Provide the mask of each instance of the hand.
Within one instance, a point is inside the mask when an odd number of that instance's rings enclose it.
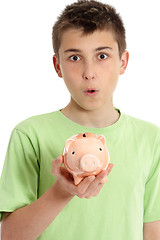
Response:
[[[105,183],[101,183],[101,180],[106,176],[108,176],[112,169],[114,165],[110,163],[105,171],[100,172],[97,176],[91,176],[85,177],[83,181],[82,181],[76,186],[74,183],[72,175],[63,167],[61,166],[63,161],[63,156],[59,156],[58,158],[53,160],[52,163],[52,169],[51,171],[53,175],[58,179],[55,183],[55,187],[62,195],[63,196],[77,196],[80,198],[85,198],[89,199],[89,198],[97,196],[102,188],[104,184]]]

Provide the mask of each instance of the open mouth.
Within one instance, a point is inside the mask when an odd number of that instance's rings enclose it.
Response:
[[[88,93],[93,93],[97,90],[87,90]]]
[[[85,92],[85,94],[90,95],[94,95],[99,91],[95,89],[87,89],[83,92]]]

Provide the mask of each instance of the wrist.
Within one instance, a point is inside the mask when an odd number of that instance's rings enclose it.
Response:
[[[59,200],[63,200],[70,201],[74,196],[75,195],[71,195],[69,192],[65,191],[61,184],[57,181],[56,181],[52,187],[52,190],[54,194]]]

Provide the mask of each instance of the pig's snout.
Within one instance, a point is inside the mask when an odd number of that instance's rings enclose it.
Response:
[[[95,156],[91,154],[87,154],[83,156],[80,160],[80,166],[81,170],[88,172],[92,172],[96,170],[100,165],[100,163],[99,159]]]

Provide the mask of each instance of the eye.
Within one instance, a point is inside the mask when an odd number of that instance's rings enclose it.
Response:
[[[75,154],[74,150],[72,153],[73,154]]]
[[[102,151],[102,148],[99,148],[100,151]]]
[[[69,57],[70,60],[74,62],[75,61],[79,61],[80,59],[80,57],[76,55],[72,55],[74,56]]]
[[[102,53],[104,54],[99,54],[98,57],[98,59],[102,60],[107,58],[108,57],[107,54]]]

